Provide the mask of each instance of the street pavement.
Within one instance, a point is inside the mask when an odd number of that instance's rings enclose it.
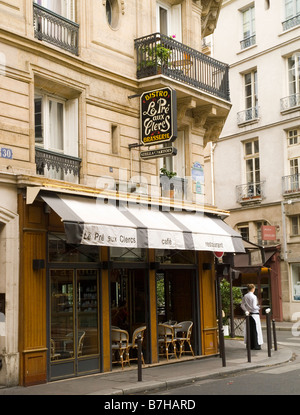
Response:
[[[290,361],[293,357],[293,352],[288,347],[279,345],[277,351],[272,348],[270,358],[268,354],[266,330],[263,330],[265,343],[259,351],[251,350],[251,362],[249,362],[246,348],[242,339],[225,339],[225,358],[226,366],[223,365],[223,361],[220,356],[198,357],[187,360],[181,359],[171,359],[169,364],[145,365],[142,370],[142,380],[138,380],[137,365],[132,365],[121,370],[115,370],[111,372],[84,376],[76,378],[50,382],[45,384],[26,387],[19,386],[15,387],[0,387],[0,395],[120,395],[131,395],[161,391],[165,391],[169,389],[198,381],[215,377],[226,376],[236,373],[257,368],[278,365]],[[286,323],[276,323],[276,330],[291,330],[294,323]]]

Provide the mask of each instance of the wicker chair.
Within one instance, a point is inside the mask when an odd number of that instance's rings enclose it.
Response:
[[[158,327],[158,339],[159,351],[159,355],[166,356],[167,360],[169,360],[169,355],[177,357],[176,352],[176,340],[174,336],[174,329],[172,326],[165,324],[159,324]],[[173,350],[171,353],[169,349],[170,345]]]
[[[129,335],[127,331],[119,329],[112,329],[111,331],[112,351],[114,355],[114,359],[113,359],[112,363],[121,363],[123,370],[124,364],[128,363],[129,365]]]
[[[179,343],[179,359],[183,353],[187,353],[186,352],[184,347],[186,342],[187,343],[189,347],[189,353],[190,351],[194,357],[194,353],[190,342],[192,330],[193,322],[191,321],[184,321],[177,323],[179,324],[177,325],[182,327],[176,329],[175,334],[175,341]]]
[[[133,360],[137,360],[139,358],[137,357],[130,357],[130,352],[139,350],[138,349],[138,347],[137,338],[140,333],[141,337],[141,341],[143,344],[145,329],[146,331],[146,326],[141,326],[134,330],[132,337],[132,343],[129,343],[129,362]],[[145,364],[143,355],[143,351],[141,354],[143,364]]]

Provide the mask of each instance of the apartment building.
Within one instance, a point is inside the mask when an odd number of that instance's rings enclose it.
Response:
[[[276,319],[295,320],[300,311],[299,236],[299,174],[298,167],[300,151],[299,136],[300,114],[299,88],[300,4],[299,0],[258,1],[236,0],[224,0],[222,5],[218,27],[214,33],[212,49],[214,58],[225,59],[230,65],[230,77],[232,107],[221,134],[221,139],[214,148],[212,159],[214,164],[215,200],[217,205],[231,212],[227,222],[245,238],[260,246],[264,246],[267,262],[251,273],[245,274],[238,282],[243,287],[249,279],[258,283],[261,303],[273,307]]]
[[[136,359],[132,335],[136,328],[143,332],[144,363],[149,364],[168,358],[165,337],[161,336],[159,323],[167,321],[192,321],[191,344],[195,355],[210,355],[218,352],[215,300],[214,251],[241,252],[243,248],[240,235],[222,221],[229,213],[206,202],[203,176],[204,148],[208,142],[217,140],[230,108],[227,64],[201,54],[202,38],[214,32],[220,11],[220,2],[215,0],[150,1],[124,0],[85,1],[81,0],[0,1],[0,145],[0,196],[1,227],[0,316],[0,385],[27,385],[91,373],[111,371]]]

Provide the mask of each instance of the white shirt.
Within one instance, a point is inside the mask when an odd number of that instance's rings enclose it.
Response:
[[[241,307],[244,311],[247,311],[251,313],[258,313],[260,308],[258,304],[257,303],[257,298],[255,294],[251,292],[248,292],[243,298],[242,300]]]

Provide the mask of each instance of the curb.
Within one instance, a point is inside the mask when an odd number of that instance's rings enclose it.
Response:
[[[293,355],[292,351],[288,349],[283,349],[280,354],[284,356],[279,357],[274,361],[270,362],[266,359],[259,363],[246,363],[235,368],[234,367],[222,368],[216,372],[190,376],[191,377],[181,377],[163,381],[142,381],[140,385],[136,384],[127,385],[127,387],[120,389],[111,390],[104,393],[102,391],[91,393],[91,395],[128,395],[140,393],[145,393],[153,391],[162,391],[186,385],[207,379],[211,379],[228,376],[249,370],[252,370],[264,367],[270,367],[279,365],[290,361]],[[274,354],[272,357],[275,358]],[[277,352],[273,351],[275,353],[279,353]]]

